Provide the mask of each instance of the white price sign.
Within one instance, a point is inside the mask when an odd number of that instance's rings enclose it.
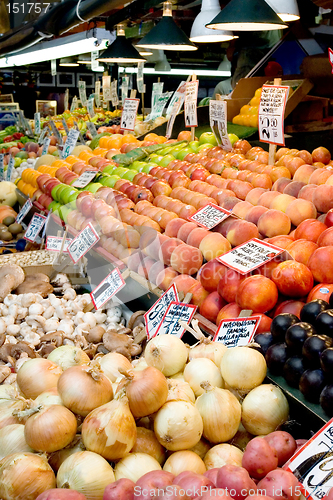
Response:
[[[185,104],[184,105],[185,127],[198,127],[197,116],[197,100],[199,81],[195,79],[194,81],[186,82]]]
[[[92,137],[93,138],[97,136],[98,135],[96,127],[94,123],[87,121],[86,124],[89,131]]]
[[[51,129],[53,133],[53,134],[56,138],[58,143],[58,145],[62,145],[63,143],[62,137],[58,129],[53,121],[51,119],[50,123]]]
[[[137,88],[139,93],[145,93],[145,88],[143,76],[144,62],[138,62],[137,82]]]
[[[181,303],[181,302],[172,301],[168,307],[164,316],[157,330],[156,335],[166,334],[170,334],[176,336],[180,338],[185,334],[185,330],[179,322],[179,320],[183,321],[188,324],[191,322],[196,311],[197,306],[190,304]]]
[[[115,295],[118,292],[125,286],[125,282],[118,268],[115,268],[90,294],[93,303],[96,310],[100,309],[105,303],[109,301],[111,297]]]
[[[110,101],[111,99],[111,77],[106,75],[102,77],[102,81],[103,99],[105,101]]]
[[[148,340],[155,336],[157,331],[164,316],[171,302],[179,302],[178,294],[175,285],[172,285],[155,303],[144,315],[146,332]]]
[[[224,100],[209,100],[209,106],[210,126],[212,130],[219,145],[222,145],[223,148],[228,151],[232,151],[232,146],[228,135],[227,128],[227,102]]]
[[[101,104],[100,101],[100,97],[101,83],[98,79],[95,83],[95,102],[97,107],[99,108]]]
[[[75,146],[80,133],[79,131],[73,128],[69,131],[67,138],[62,154],[62,158],[64,159],[68,157],[74,148]]]
[[[241,274],[246,274],[258,268],[264,264],[272,260],[285,251],[278,247],[254,238],[247,242],[216,258],[223,264]]]
[[[110,98],[107,100],[111,100],[113,106],[115,107],[119,105],[118,93],[117,88],[117,80],[113,80],[111,84],[110,93]]]
[[[63,238],[59,237],[52,236],[48,236],[46,240],[46,244],[45,248],[49,251],[60,252],[62,244]],[[64,243],[63,252],[64,253],[68,253],[68,248],[70,244],[72,241],[72,239],[66,239]]]
[[[331,419],[298,450],[282,469],[284,469],[294,474],[300,484],[298,492],[295,492],[298,496],[301,492],[307,499],[314,500],[322,500],[333,486],[332,461],[333,437],[333,419]]]
[[[95,97],[94,94],[91,94],[87,102],[87,110],[90,117],[91,118],[93,118],[95,115],[94,105],[94,101]]]
[[[204,228],[209,230],[213,228],[228,217],[233,214],[229,211],[212,203],[210,203],[205,206],[201,208],[194,214],[187,219],[192,221]]]
[[[25,239],[30,242],[34,243],[39,233],[42,229],[46,221],[46,216],[44,216],[40,214],[34,214],[34,215],[29,224],[25,233],[24,238]]]
[[[43,144],[44,139],[47,134],[48,134],[48,129],[49,131],[48,127],[44,127],[42,130],[38,139],[38,143],[39,145]]]
[[[78,106],[78,100],[76,96],[74,96],[71,104],[70,110],[71,112],[75,110]]]
[[[184,102],[185,96],[186,86],[186,82],[182,81],[174,93],[169,103],[167,108],[166,115],[168,116],[172,113],[173,107],[176,101],[180,98],[181,99],[181,103],[180,110]]]
[[[14,164],[15,162],[14,157],[10,156],[7,168],[6,177],[6,181],[11,181],[12,174],[14,169]]]
[[[125,100],[128,96],[129,82],[129,77],[125,76],[123,76],[122,79],[121,92],[122,104],[124,105]]]
[[[121,129],[126,130],[134,131],[134,130],[136,119],[137,112],[140,100],[136,99],[126,98],[124,102],[121,118],[121,126],[120,124]]]
[[[72,183],[72,187],[79,188],[83,188],[85,187],[93,180],[97,173],[97,171],[87,170],[85,172]]]
[[[181,99],[179,97],[179,99],[175,101],[173,106],[171,114],[169,117],[167,125],[166,133],[165,135],[167,139],[170,139],[172,132],[175,119],[180,110],[182,103]]]
[[[0,181],[4,180],[4,154],[0,154]]]
[[[57,70],[56,59],[52,59],[51,62],[51,74],[52,76],[56,76],[57,72]]]
[[[289,86],[262,85],[258,118],[259,136],[260,141],[272,144],[275,144],[283,146],[285,145],[284,132],[284,118],[286,103],[289,92]]]
[[[42,155],[43,155],[47,154],[51,139],[50,137],[46,137],[43,142]]]
[[[68,248],[69,255],[74,263],[75,264],[95,245],[100,238],[91,223],[88,223],[86,227],[74,238]]]
[[[68,110],[69,106],[69,89],[66,89],[64,99],[64,109],[65,111]]]
[[[67,136],[69,132],[69,129],[66,122],[64,118],[62,118],[62,121],[63,127],[66,133]]]
[[[20,224],[25,217],[29,212],[31,209],[33,205],[31,200],[29,198],[24,204],[21,209],[16,218],[16,223],[18,223]]]
[[[79,91],[79,96],[83,107],[87,105],[86,86],[86,82],[81,80],[80,79],[78,87]]]
[[[213,339],[214,342],[220,342],[228,347],[245,346],[251,342],[259,325],[261,318],[260,316],[253,316],[245,318],[225,319],[220,321],[220,323]]]
[[[97,59],[99,55],[99,51],[97,50],[91,52],[91,70],[93,71],[97,71],[99,66],[99,61],[98,63]]]
[[[34,134],[36,135],[40,135],[41,131],[40,117],[40,113],[39,112],[34,114]]]
[[[159,94],[155,99],[153,107],[149,116],[149,120],[154,120],[159,117],[162,116],[164,109],[172,93],[170,92],[165,92],[167,93]]]

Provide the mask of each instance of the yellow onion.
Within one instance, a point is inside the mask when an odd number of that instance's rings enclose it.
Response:
[[[112,467],[104,458],[97,454],[89,451],[82,451],[70,455],[61,465],[57,474],[57,487],[62,488],[73,489],[86,496],[86,500],[102,500],[104,491],[107,485],[115,481],[114,473]]]
[[[222,388],[224,385],[219,368],[215,364],[214,362],[209,359],[205,358],[196,358],[189,362],[186,366],[184,370],[184,377],[185,381],[189,384],[197,398],[199,396],[205,392],[201,385],[204,383],[208,383],[214,387]]]
[[[67,446],[75,437],[77,429],[77,422],[73,413],[63,406],[59,405],[49,405],[51,406],[37,407],[30,410],[35,413],[29,417],[25,425],[25,438],[29,446],[35,450],[41,452],[53,452],[61,449]]]
[[[236,446],[243,451],[245,450],[246,446],[248,443],[254,436],[247,431],[246,430],[242,424],[241,422],[238,429],[238,430],[234,437],[230,440],[230,444]]]
[[[75,366],[67,369],[60,377],[57,386],[58,392],[62,401],[65,406],[75,413],[85,417],[92,410],[110,401],[113,397],[113,389],[110,381],[101,371],[98,364],[91,363],[90,365]]]
[[[198,358],[207,358],[211,360],[219,369],[220,367],[222,358],[227,350],[227,347],[223,344],[219,342],[214,342],[210,339],[204,336],[204,339],[197,345],[190,349],[189,358],[190,360]]]
[[[3,384],[1,385],[0,386],[0,406],[3,402],[7,402],[9,400],[17,399],[19,395],[18,391],[15,386],[8,384]]]
[[[159,442],[168,450],[175,451],[190,449],[198,443],[202,435],[203,429],[203,423],[199,412],[196,408],[194,404],[183,401],[171,401],[164,404],[157,414],[154,421],[154,431]]]
[[[121,354],[117,353],[109,353],[97,359],[99,360],[101,369],[106,377],[112,382],[116,382],[117,379],[123,375],[119,372],[119,368],[125,371],[131,370],[132,366],[130,362],[126,357]]]
[[[60,465],[71,455],[77,452],[84,451],[86,450],[82,442],[81,434],[77,434],[73,440],[69,445],[62,449],[52,453],[49,457],[48,461],[52,468],[55,472],[59,470]]]
[[[203,438],[201,438],[199,442],[193,447],[189,450],[195,452],[203,460],[206,454],[209,450],[211,448],[211,444]]]
[[[136,426],[134,418],[129,407],[128,400],[123,391],[116,395],[114,400],[93,410],[85,419],[82,426],[82,437],[83,443],[87,450],[97,453],[108,460],[116,460],[121,458],[128,454],[134,445],[136,438]]]
[[[149,429],[142,427],[137,427],[137,437],[134,445],[131,451],[133,453],[144,453],[149,455],[156,459],[161,465],[165,462],[165,450],[158,441],[153,431]]]
[[[235,465],[241,467],[242,463],[243,452],[235,446],[228,444],[224,443],[215,446],[210,449],[204,458],[204,462],[207,470],[215,468],[219,468],[225,465]]]
[[[142,357],[139,358],[132,361],[132,370],[137,371],[143,370],[144,369],[148,367],[146,360]]]
[[[162,372],[167,377],[175,374],[180,371],[182,371],[188,358],[188,349],[181,339],[172,335],[160,335],[151,339],[147,344],[144,354],[147,364],[156,368]]]
[[[68,345],[64,345],[55,349],[48,355],[47,359],[55,363],[63,369],[61,370],[65,370],[73,366],[80,365],[89,364],[90,360],[89,356],[81,349],[79,347]]]
[[[244,398],[242,406],[242,422],[246,430],[250,433],[256,435],[265,435],[276,430],[283,423],[288,419],[289,411],[289,405],[285,396],[279,387],[271,384],[263,384],[249,392],[248,395]]]
[[[186,401],[193,403],[195,402],[195,396],[190,386],[187,382],[177,379],[168,379],[168,394],[167,401],[175,401],[179,400]]]
[[[56,487],[56,482],[54,473],[45,458],[36,454],[26,452],[24,453],[15,453],[8,456],[0,461],[0,498],[3,500],[35,500],[39,495],[45,491]]]
[[[220,443],[228,441],[237,433],[241,419],[241,406],[236,397],[230,391],[211,386],[210,384],[201,384],[206,392],[197,398],[195,405],[203,419],[203,436],[212,443]]]
[[[135,418],[140,418],[156,412],[166,402],[168,394],[168,383],[166,378],[160,371],[153,367],[149,367],[140,371],[134,372],[133,371],[124,373],[127,379],[126,388],[126,394],[128,398],[130,410]]]
[[[182,371],[180,371],[175,374],[168,377],[169,379],[173,379],[178,380],[185,382],[184,376],[184,372]]]
[[[151,456],[147,454],[141,453],[130,453],[116,464],[114,472],[116,480],[123,478],[127,478],[135,482],[141,477],[147,473],[156,470],[161,470],[161,467],[157,460]]]
[[[183,450],[172,453],[163,466],[163,470],[171,473],[176,476],[184,471],[188,471],[193,472],[199,474],[203,474],[207,470],[205,465],[202,459],[195,452],[188,450]]]
[[[39,395],[35,400],[36,405],[40,405],[44,406],[48,405],[53,405],[57,404],[59,405],[63,405],[63,403],[58,393],[57,387],[54,387],[44,392]]]
[[[27,417],[19,417],[18,414],[24,410],[29,406],[29,403],[22,398],[22,399],[13,400],[5,402],[0,404],[0,429],[6,426],[13,424],[25,423]]]
[[[0,460],[10,454],[24,452],[29,452],[33,453],[34,450],[27,444],[25,439],[24,432],[24,425],[20,424],[12,424],[0,429]]]
[[[232,388],[245,393],[261,384],[266,376],[267,368],[266,362],[264,356],[256,350],[245,346],[239,347],[228,348],[221,362],[221,373],[225,383],[229,385]]]
[[[55,386],[56,388],[59,377],[62,373],[62,369],[57,365],[51,361],[43,358],[35,358],[27,361],[19,368],[17,375],[17,383],[20,390],[21,390],[25,397],[35,399],[40,394]]]

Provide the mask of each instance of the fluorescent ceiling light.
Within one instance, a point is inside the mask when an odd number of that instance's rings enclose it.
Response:
[[[76,62],[75,58],[71,57],[63,57],[65,58],[61,58],[59,62],[59,66],[68,67],[77,67],[79,66],[78,62]]]
[[[192,75],[194,72],[198,76],[202,76],[225,77],[230,77],[232,72],[228,71],[208,70],[197,70],[182,68],[177,69],[173,68],[168,71],[160,71],[162,70],[157,71],[153,68],[143,68],[143,73],[153,75],[159,74],[170,75],[180,75],[185,76]],[[137,73],[137,68],[131,68],[119,67],[119,71],[128,73],[132,74]]]
[[[97,29],[45,42],[39,43],[30,48],[20,52],[18,54],[0,58],[0,68],[6,68],[18,66],[23,66],[61,58],[74,56],[97,50],[105,50],[109,41],[113,41],[115,37],[108,31],[97,27]]]

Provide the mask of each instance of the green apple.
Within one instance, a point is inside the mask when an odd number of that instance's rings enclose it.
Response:
[[[60,202],[64,205],[68,204],[70,200],[70,196],[71,198],[73,194],[77,192],[74,188],[68,186],[67,188],[61,191],[60,196]]]
[[[15,157],[14,160],[14,166],[15,168],[19,166],[24,160],[18,157]]]
[[[56,186],[59,188],[56,192],[56,196],[55,200],[59,202],[61,202],[61,194],[64,190],[68,188],[73,189],[68,186],[63,184]]]
[[[128,168],[122,167],[117,167],[112,173],[113,175],[117,175],[121,176],[129,170]]]
[[[213,148],[214,147],[213,145],[209,143],[204,143],[206,144],[201,144],[198,148],[197,152],[199,153],[201,151],[205,149]]]
[[[115,183],[120,179],[120,176],[116,175],[112,175],[106,179],[103,184],[103,186],[114,188]]]
[[[193,153],[193,150],[191,148],[187,147],[183,149],[176,154],[176,159],[181,160],[183,160],[187,154],[192,153]]]
[[[169,147],[166,147],[162,150],[160,151],[160,155],[165,156],[171,153],[172,153],[173,147],[171,146],[167,146]]]
[[[67,222],[68,214],[73,210],[65,206],[61,206],[59,209],[59,215],[62,221]]]
[[[153,160],[159,157],[160,155],[155,154],[157,153],[151,153],[148,157],[149,160]]]
[[[189,146],[193,151],[195,153],[197,152],[199,145],[200,147],[200,142],[198,141],[191,141],[189,144]]]
[[[61,184],[59,184],[55,186],[51,191],[51,195],[53,199],[53,200],[58,201],[57,193],[63,185]]]
[[[137,175],[138,171],[136,170],[128,170],[128,171],[124,173],[121,177],[123,179],[128,180],[132,182],[135,176]]]
[[[90,183],[85,187],[85,191],[86,190],[94,194],[97,192],[100,187],[103,187],[102,184],[98,183]]]
[[[52,153],[51,154],[52,156],[59,157],[59,151],[57,150]]]
[[[173,155],[169,154],[163,157],[162,158],[162,159],[157,162],[159,166],[163,167],[167,167],[167,166],[171,161],[175,160],[175,157]]]
[[[153,167],[153,166],[157,166],[157,163],[156,165],[152,163],[146,163],[140,170],[139,168],[139,172],[145,173],[148,174],[149,172]]]
[[[114,171],[117,167],[112,165],[110,165],[108,166],[103,169],[103,173],[111,174],[112,175]]]
[[[164,157],[160,155],[153,154],[148,157],[150,163],[150,161],[151,161],[155,163],[156,163]]]
[[[231,145],[232,145],[239,140],[239,138],[236,134],[230,133],[228,133],[229,139],[231,143]]]
[[[55,201],[54,201],[52,202],[51,202],[49,206],[46,208],[49,210],[53,209],[52,210],[53,213],[57,211],[61,206],[61,204]]]
[[[199,139],[199,143],[201,144],[205,144],[208,143],[214,146],[217,146],[218,144],[214,134],[212,133],[214,132],[205,132],[203,133],[202,133]]]
[[[136,172],[140,172],[140,168],[142,168],[145,164],[146,166],[146,162],[138,161],[140,160],[135,160],[130,166],[129,164],[129,168],[138,171]]]

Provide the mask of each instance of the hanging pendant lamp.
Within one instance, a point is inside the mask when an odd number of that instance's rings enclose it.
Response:
[[[99,62],[112,63],[133,63],[142,62],[147,60],[139,54],[139,53],[125,37],[124,25],[117,25],[117,36],[115,40],[97,59]]]
[[[300,17],[299,11],[297,3],[297,0],[265,0],[268,4],[277,14],[283,21],[288,22],[298,20]]]
[[[236,31],[246,31],[269,30],[274,30],[287,28],[287,26],[268,4],[267,4],[265,0],[231,0],[213,20],[206,24],[206,28]]]
[[[139,42],[137,44],[137,48],[159,49],[163,50],[184,51],[192,51],[197,50],[197,48],[180,28],[176,24],[172,17],[172,9],[171,2],[168,1],[163,3],[163,16],[159,23]]]
[[[206,24],[216,17],[221,11],[219,0],[202,0],[202,4],[200,13],[196,17],[193,23],[190,36],[190,41],[197,43],[208,43],[228,41],[237,38],[231,31],[219,30],[214,30],[206,28]]]

